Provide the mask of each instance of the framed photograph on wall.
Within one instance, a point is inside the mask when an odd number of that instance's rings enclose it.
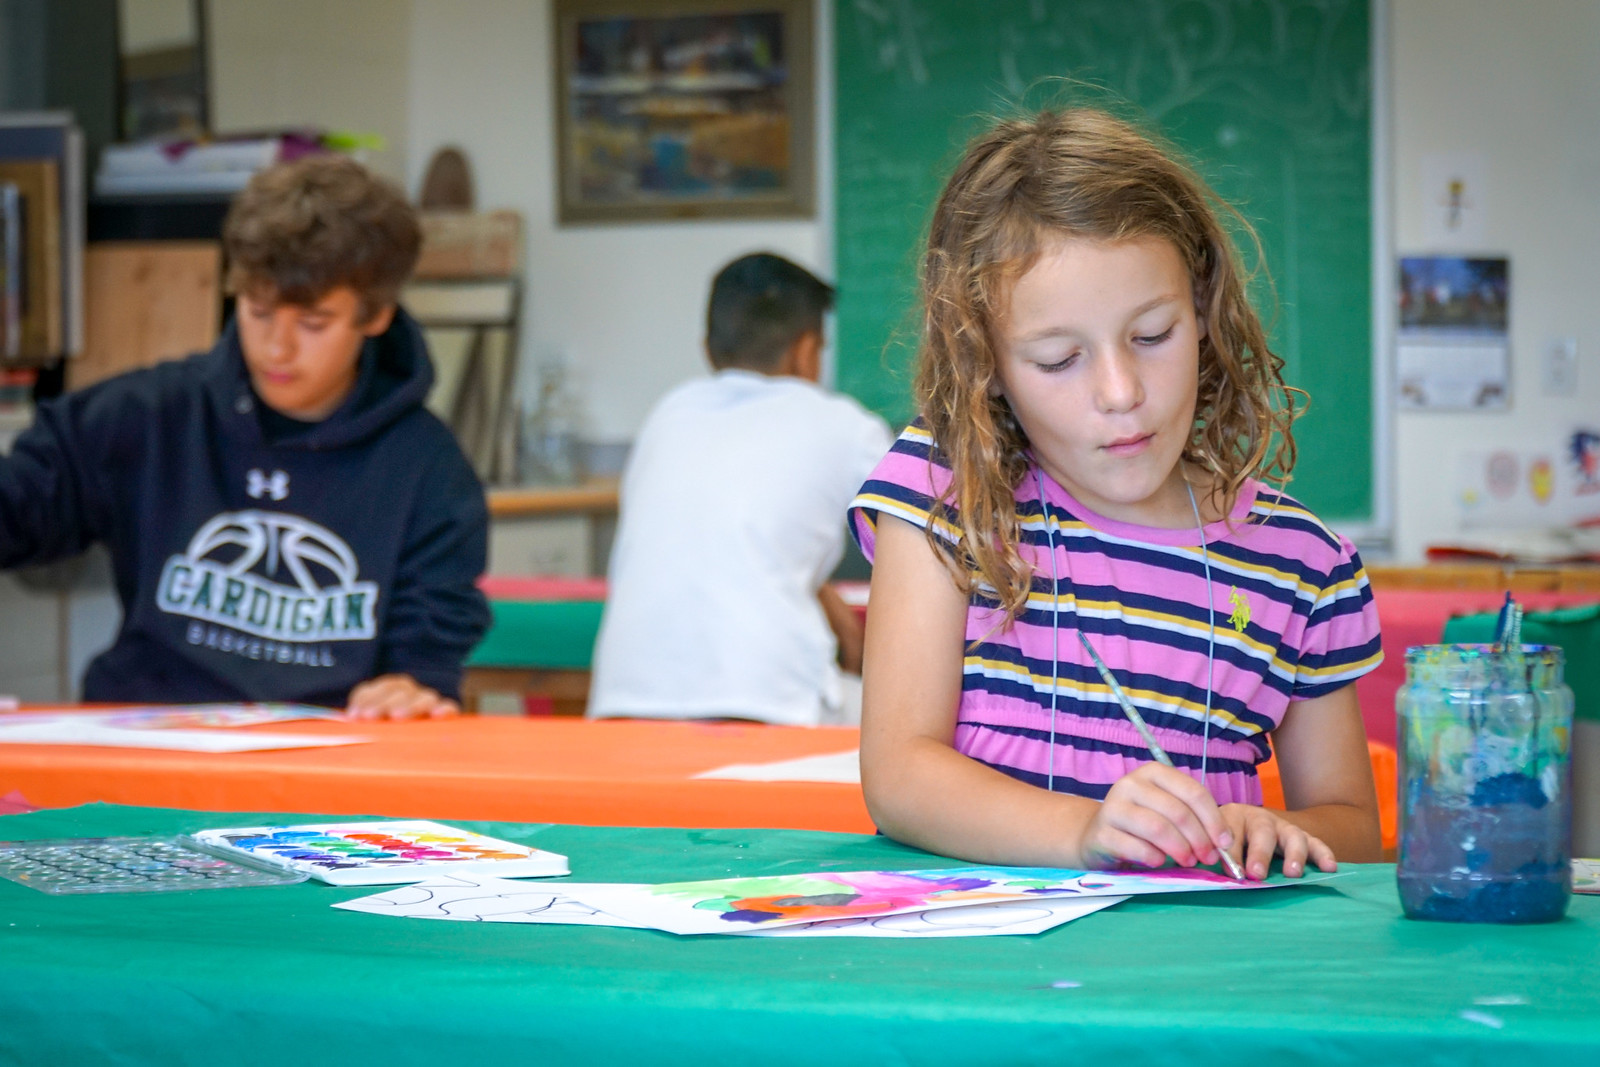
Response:
[[[1399,262],[1399,322],[1396,365],[1398,406],[1403,409],[1476,410],[1504,410],[1509,407],[1511,379],[1509,336],[1510,271],[1507,257],[1403,256]]]
[[[559,219],[561,223],[667,220],[693,218],[807,217],[814,212],[813,54],[811,0],[556,0],[554,7]]]

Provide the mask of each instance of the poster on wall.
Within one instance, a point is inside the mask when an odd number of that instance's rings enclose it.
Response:
[[[1467,529],[1568,528],[1590,527],[1600,534],[1600,424],[1576,427],[1523,446],[1462,453],[1458,469],[1458,497],[1462,526]]]
[[[1399,327],[1396,366],[1398,404],[1402,409],[1503,410],[1509,406],[1510,374],[1508,321],[1509,313],[1509,260],[1503,257],[1482,258],[1429,256],[1401,258],[1399,273]]]

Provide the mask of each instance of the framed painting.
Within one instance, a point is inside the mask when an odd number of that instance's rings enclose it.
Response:
[[[707,218],[803,217],[812,215],[814,202],[813,55],[811,0],[557,0],[554,6],[559,220],[562,224]]]

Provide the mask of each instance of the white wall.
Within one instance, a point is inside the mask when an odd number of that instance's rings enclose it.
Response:
[[[385,140],[385,148],[361,156],[372,168],[395,180],[404,179],[407,154],[407,103],[408,59],[411,40],[411,0],[271,0],[209,0],[207,8],[213,127],[221,133],[304,125],[344,132],[375,133]]]
[[[528,229],[523,365],[525,372],[543,362],[564,359],[584,396],[592,440],[630,440],[651,404],[671,386],[706,371],[702,350],[704,305],[711,277],[724,262],[746,252],[769,249],[831,276],[831,225],[820,221],[831,218],[831,169],[820,170],[818,220],[557,226],[555,216],[554,115],[550,0],[412,0],[409,97],[409,189],[416,191],[429,158],[438,147],[454,144],[465,150],[472,164],[480,208],[512,207],[524,213]],[[818,168],[831,165],[831,3],[818,4]]]
[[[556,221],[550,0],[282,0],[270,5],[243,0],[211,0],[217,114],[223,128],[300,121],[382,132],[392,147],[373,163],[406,181],[414,194],[433,150],[452,143],[468,151],[482,207],[516,207],[528,221],[528,251],[523,367],[564,359],[584,394],[592,440],[627,441],[660,393],[705,369],[700,347],[704,298],[710,277],[723,262],[744,252],[768,248],[832,275],[832,2],[817,0],[818,217],[814,220],[558,227]],[[1458,250],[1510,255],[1512,267],[1513,400],[1504,413],[1404,412],[1394,416],[1394,555],[1419,560],[1426,545],[1458,534],[1457,465],[1461,453],[1529,443],[1556,447],[1561,433],[1600,418],[1600,325],[1589,311],[1600,297],[1600,28],[1600,5],[1591,0],[1391,0],[1393,199],[1397,252],[1456,251],[1424,246],[1421,181],[1424,157],[1436,153],[1480,152],[1486,161],[1489,197],[1484,247]],[[1563,335],[1579,339],[1579,391],[1563,398],[1541,395],[1540,364],[1549,340]]]
[[[1497,0],[1392,0],[1395,234],[1399,253],[1465,251],[1509,255],[1511,275],[1512,402],[1509,411],[1493,413],[1400,412],[1396,424],[1396,557],[1420,560],[1426,545],[1458,534],[1457,464],[1460,454],[1510,446],[1559,448],[1560,435],[1600,417],[1600,175],[1600,5],[1591,0],[1542,0],[1510,4]],[[1482,248],[1446,249],[1424,245],[1422,170],[1424,157],[1436,153],[1481,153],[1486,165],[1485,242]],[[1579,343],[1578,393],[1562,398],[1541,394],[1541,360],[1551,338],[1573,336]]]

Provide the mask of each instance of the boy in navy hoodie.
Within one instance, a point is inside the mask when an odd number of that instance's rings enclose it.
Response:
[[[35,422],[0,463],[0,568],[50,561],[103,541],[110,550],[123,617],[115,643],[88,665],[83,699],[110,702],[296,701],[348,708],[355,717],[413,717],[454,713],[462,661],[488,626],[487,605],[474,583],[486,564],[487,513],[483,490],[449,430],[422,406],[434,378],[421,331],[395,302],[421,247],[418,222],[402,195],[347,158],[324,155],[259,173],[230,209],[223,240],[238,311],[211,352],[133,372],[41,405]]]

